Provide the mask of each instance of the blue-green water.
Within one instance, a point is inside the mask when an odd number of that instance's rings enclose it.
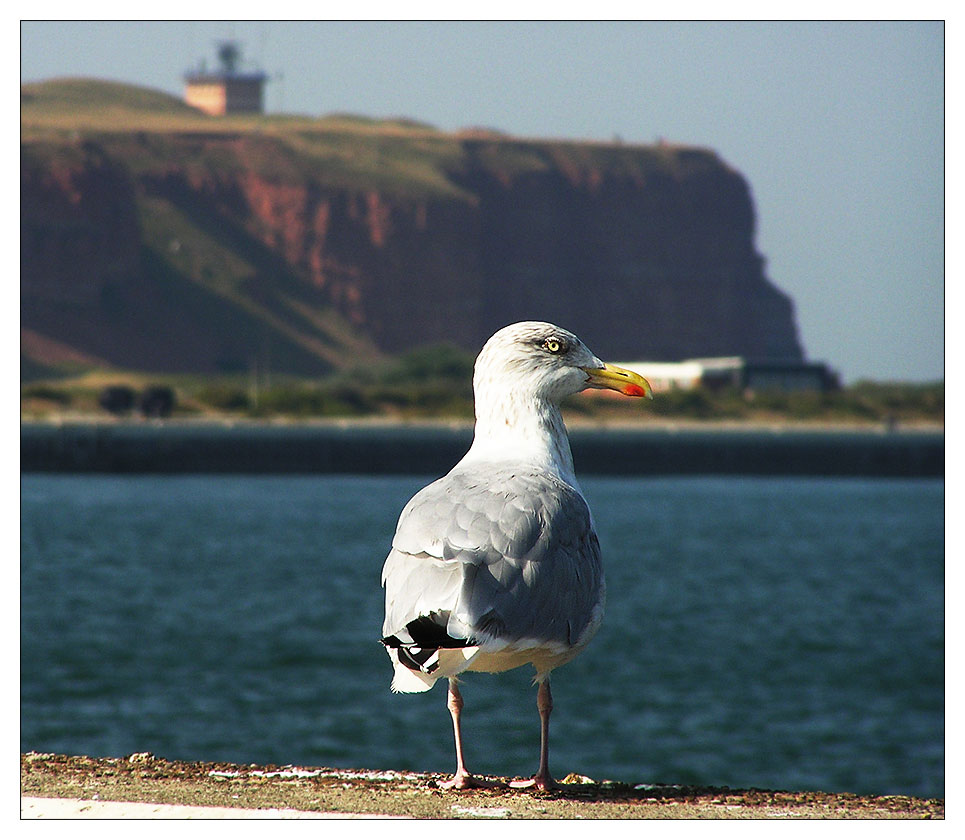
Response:
[[[580,658],[555,673],[550,767],[560,777],[574,770],[597,779],[944,796],[944,481],[937,480],[674,478],[592,478],[581,483],[597,520],[609,585],[607,617],[597,638]],[[107,756],[146,751],[174,759],[451,771],[454,765],[444,683],[424,695],[391,695],[390,666],[378,640],[382,615],[380,571],[400,509],[428,477],[23,476],[22,480],[21,639],[21,749]],[[501,775],[531,774],[537,762],[538,721],[529,669],[498,675],[468,675],[464,685],[467,755],[471,770]]]

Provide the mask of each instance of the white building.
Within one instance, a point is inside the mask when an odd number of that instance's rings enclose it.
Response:
[[[622,367],[635,371],[648,380],[655,393],[677,390],[689,390],[699,387],[717,388],[730,387],[754,391],[778,390],[783,391],[807,390],[826,391],[839,387],[838,376],[823,363],[764,361],[748,360],[742,357],[719,357],[671,362],[641,361],[617,363]]]

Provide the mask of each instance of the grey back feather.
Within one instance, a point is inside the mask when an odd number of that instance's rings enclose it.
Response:
[[[603,592],[603,576],[599,545],[585,500],[577,490],[551,474],[527,466],[493,465],[488,471],[477,464],[470,470],[458,469],[421,490],[404,508],[383,573],[386,596],[385,637],[400,632],[409,621],[432,612],[449,612],[448,632],[452,637],[509,643],[528,638],[573,645],[592,619]]]

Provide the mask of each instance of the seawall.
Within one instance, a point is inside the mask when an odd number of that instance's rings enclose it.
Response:
[[[376,425],[248,425],[96,423],[56,424],[21,424],[21,472],[126,473],[213,473],[296,474],[333,473],[442,475],[467,451],[473,432],[464,426]],[[575,429],[569,434],[577,470],[581,474],[640,476],[653,475],[749,475],[903,477],[944,477],[944,432],[710,430],[641,429]]]

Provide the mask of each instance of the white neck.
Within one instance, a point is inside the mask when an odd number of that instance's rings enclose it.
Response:
[[[510,391],[491,389],[481,394],[477,387],[475,432],[472,447],[460,463],[469,461],[504,462],[515,461],[534,464],[554,472],[567,483],[576,486],[574,467],[566,429],[558,405],[520,390]]]

